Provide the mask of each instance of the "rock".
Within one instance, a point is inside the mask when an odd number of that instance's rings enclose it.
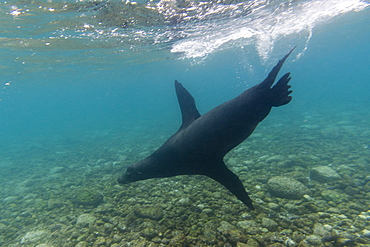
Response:
[[[76,224],[79,226],[85,227],[90,226],[94,224],[96,220],[96,216],[95,218],[92,214],[84,213],[86,214],[81,214],[78,218]]]
[[[337,214],[341,214],[341,213],[340,209],[333,207],[331,207],[327,209],[326,212],[329,213]]]
[[[301,199],[304,195],[309,194],[311,194],[310,190],[304,185],[300,182],[292,178],[281,176],[277,176],[270,178],[267,183],[268,190],[271,195],[278,197],[290,199]]]
[[[112,233],[115,227],[113,224],[108,223],[104,223],[103,227],[104,225],[104,232],[108,234]]]
[[[370,210],[366,211],[368,212],[361,212],[358,216],[359,219],[366,220],[370,220]]]
[[[322,242],[320,237],[316,235],[310,235],[306,237],[305,240],[308,243],[315,246],[323,246],[323,242]]]
[[[9,196],[5,198],[4,197],[3,202],[5,205],[16,202],[18,199],[18,197],[16,196]]]
[[[150,226],[147,227],[140,231],[141,236],[142,236],[150,240],[151,239],[157,236],[158,236],[158,231],[153,228]]]
[[[99,166],[104,164],[105,162],[106,164],[106,160],[102,159],[98,159],[95,163],[96,166]]]
[[[54,245],[48,244],[42,243],[44,244],[39,244],[36,246],[34,247],[54,247]]]
[[[88,245],[88,243],[84,241],[82,241],[78,243],[74,246],[77,247],[87,247]]]
[[[82,234],[76,231],[74,231],[70,233],[70,237],[71,239],[75,239],[79,242],[83,242],[87,240],[88,239],[88,235],[86,234]]]
[[[338,236],[336,232],[335,232],[333,233],[332,233],[328,235],[322,237],[321,240],[321,241],[325,243],[328,242],[332,242],[337,240],[338,238]]]
[[[298,247],[310,247],[313,245],[308,244],[305,240],[302,240],[298,245]]]
[[[244,219],[253,219],[254,218],[250,213],[244,212],[243,214],[242,212],[241,218]]]
[[[354,243],[355,245],[355,240],[353,239],[351,239],[343,237],[338,237],[340,238],[336,239],[336,244],[338,244],[338,246],[355,246]]]
[[[214,214],[214,213],[212,209],[206,208],[207,209],[203,209],[202,212],[203,213],[209,216],[215,215]]]
[[[220,226],[216,229],[223,234],[225,234],[230,231],[235,229],[235,227],[229,223],[225,221],[221,221],[221,222]]]
[[[93,246],[106,246],[106,239],[104,237],[100,236],[101,237],[97,237],[96,241],[95,241]]]
[[[351,186],[347,186],[344,190],[344,192],[351,196],[353,196],[359,194],[360,194],[360,193],[359,189],[355,188]]]
[[[76,192],[73,197],[73,202],[78,205],[89,206],[97,206],[103,202],[103,196],[99,193],[96,191],[84,189],[81,189]]]
[[[292,247],[296,246],[296,242],[289,238],[288,237],[285,241],[285,246],[290,247]]]
[[[246,229],[250,227],[254,227],[258,224],[253,220],[243,220],[245,221],[241,221],[237,222],[237,226],[241,228]]]
[[[262,227],[264,227],[271,231],[276,231],[278,227],[278,223],[275,221],[271,219],[265,217],[263,218],[262,219]]]
[[[124,238],[118,234],[115,234],[112,239],[114,240],[112,241],[118,243]]]
[[[361,231],[361,234],[363,237],[370,238],[370,230],[365,229]]]
[[[217,240],[216,235],[217,237],[217,234],[215,224],[213,221],[209,221],[205,223],[204,231],[204,235],[208,241],[209,244],[215,244]]]
[[[276,155],[269,158],[267,158],[265,162],[268,163],[279,162],[283,160],[284,160],[284,156],[282,155]]]
[[[304,199],[308,202],[314,201],[314,199],[310,196],[306,194],[306,195],[303,196]]]
[[[338,173],[328,166],[320,166],[313,168],[310,172],[310,178],[317,181],[324,183],[333,181],[340,180],[341,178],[341,177]]]
[[[184,206],[188,206],[191,205],[191,202],[189,198],[182,198],[178,200],[178,203]]]
[[[0,232],[5,233],[7,232],[8,226],[0,222]]]
[[[145,206],[141,207],[136,207],[134,210],[135,215],[140,218],[146,218],[154,220],[161,220],[163,217],[163,209],[159,207],[155,206]]]
[[[314,235],[323,236],[329,235],[331,230],[332,230],[332,227],[329,225],[323,225],[320,223],[315,223],[313,227],[313,233]]]
[[[245,220],[243,221],[239,221],[237,224],[237,226],[243,229],[247,234],[251,234],[252,235],[260,233],[260,226],[253,220]]]
[[[59,231],[63,228],[63,225],[61,224],[54,224],[49,227],[49,228],[52,232]]]
[[[54,209],[59,208],[63,206],[64,206],[64,201],[63,203],[60,199],[56,199],[52,198],[53,199],[49,199],[48,202],[48,208],[50,209]]]
[[[244,160],[243,163],[245,166],[253,166],[255,163],[255,161],[251,160]]]
[[[30,193],[28,194],[22,199],[26,200],[33,199],[37,199],[38,195],[36,194]]]
[[[121,232],[125,232],[127,231],[127,227],[124,221],[121,217],[117,216],[116,216],[112,218],[108,221],[113,225]]]
[[[293,234],[293,231],[290,229],[283,229],[283,230],[279,232],[279,234],[285,236],[289,236]]]
[[[280,205],[276,203],[271,202],[267,204],[267,207],[271,209],[272,210],[276,211],[279,210],[280,206]]]
[[[104,215],[111,214],[115,214],[116,212],[116,210],[112,204],[106,203],[101,205],[100,205],[96,208],[94,210],[95,213],[106,214]]]
[[[368,205],[363,203],[359,201],[357,202],[351,202],[348,204],[348,208],[355,210],[359,212],[366,210],[368,207]]]
[[[302,234],[300,231],[295,231],[292,233],[292,237],[293,241],[298,242],[298,243],[301,242],[304,238],[303,232]]]
[[[349,196],[345,193],[339,190],[325,190],[321,192],[321,194],[327,201],[331,201],[337,204],[348,201],[349,200]]]
[[[258,242],[257,241],[253,239],[249,239],[247,242],[246,246],[251,247],[259,247],[260,246]]]
[[[249,247],[249,245],[244,243],[238,242],[236,243],[236,247]]]
[[[55,167],[51,169],[50,168],[49,175],[50,175],[62,173],[64,173],[66,169],[63,167]]]
[[[33,244],[37,242],[50,235],[50,234],[48,231],[44,230],[38,230],[36,231],[27,232],[21,239],[20,242],[22,244],[28,245],[29,244]]]
[[[247,239],[245,235],[246,234],[244,234],[239,230],[236,229],[234,230],[229,231],[228,235],[228,239],[233,243],[240,242],[245,242]]]

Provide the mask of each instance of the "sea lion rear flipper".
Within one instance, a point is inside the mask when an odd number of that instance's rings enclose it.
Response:
[[[189,126],[193,121],[201,116],[199,112],[196,107],[194,98],[192,96],[182,85],[182,84],[175,80],[175,87],[177,96],[181,111],[182,115],[182,126],[181,124],[180,130],[185,128]]]
[[[267,88],[271,88],[279,72],[285,61],[288,57],[293,51],[296,47],[295,45],[289,52],[289,53],[284,56],[274,67],[269,74],[265,80],[258,85],[259,88],[263,89]]]
[[[270,97],[272,105],[273,106],[279,106],[284,105],[290,102],[292,98],[293,97],[289,96],[292,92],[293,91],[288,89],[292,86],[288,85],[288,84],[291,78],[290,73],[286,73],[273,87],[270,91]]]
[[[273,86],[272,86],[281,68],[285,61],[295,48],[295,46],[290,52],[283,57],[271,71],[266,79],[258,85],[256,87],[260,90],[265,94],[267,98],[267,102],[268,102],[273,106],[279,106],[284,105],[290,102],[293,97],[289,96],[292,92],[292,91],[288,89],[292,86],[288,85],[290,78],[290,73],[287,73],[281,77],[279,81]]]
[[[223,161],[219,161],[215,167],[210,168],[209,173],[205,174],[216,181],[220,183],[225,187],[241,201],[248,207],[252,210],[254,210],[255,209],[250,198],[238,176],[228,169]]]

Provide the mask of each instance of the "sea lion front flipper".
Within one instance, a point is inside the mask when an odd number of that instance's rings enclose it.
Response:
[[[199,112],[196,107],[195,101],[191,94],[182,86],[183,85],[176,80],[175,81],[175,87],[177,96],[181,111],[182,115],[182,124],[180,128],[180,130],[185,128],[189,126],[193,121],[201,116]]]
[[[228,169],[223,161],[222,160],[217,162],[213,168],[213,166],[209,168],[208,173],[204,174],[213,179],[221,184],[226,188],[233,194],[249,208],[253,211],[255,209],[250,198],[238,176]]]

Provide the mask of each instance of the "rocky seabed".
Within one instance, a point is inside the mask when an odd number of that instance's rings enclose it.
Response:
[[[349,128],[347,122],[323,129],[306,124],[281,132],[281,126],[260,128],[255,134],[225,157],[226,163],[241,179],[254,202],[256,210],[251,211],[220,185],[210,179],[200,176],[187,176],[143,181],[121,186],[115,181],[125,165],[146,156],[158,146],[162,139],[144,146],[140,140],[122,140],[122,144],[112,146],[111,141],[101,142],[87,153],[84,149],[62,150],[54,154],[38,156],[32,159],[22,156],[13,158],[11,167],[8,162],[2,173],[3,188],[0,193],[0,245],[12,247],[21,246],[51,247],[124,246],[224,246],[261,246],[370,246],[370,152],[367,146],[370,134],[365,128]]]

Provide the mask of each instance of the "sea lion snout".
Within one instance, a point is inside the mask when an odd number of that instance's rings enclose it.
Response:
[[[127,184],[136,181],[132,179],[132,170],[131,172],[132,168],[131,167],[127,167],[125,172],[124,173],[118,180],[119,183],[123,184]]]
[[[145,162],[141,161],[140,162],[132,164],[126,168],[126,170],[122,176],[118,179],[118,182],[122,184],[126,184],[141,180],[147,179],[148,177],[143,173],[141,167],[137,165]]]
[[[127,177],[125,172],[120,178],[117,179],[118,183],[122,184],[126,184],[130,183],[126,177]]]

